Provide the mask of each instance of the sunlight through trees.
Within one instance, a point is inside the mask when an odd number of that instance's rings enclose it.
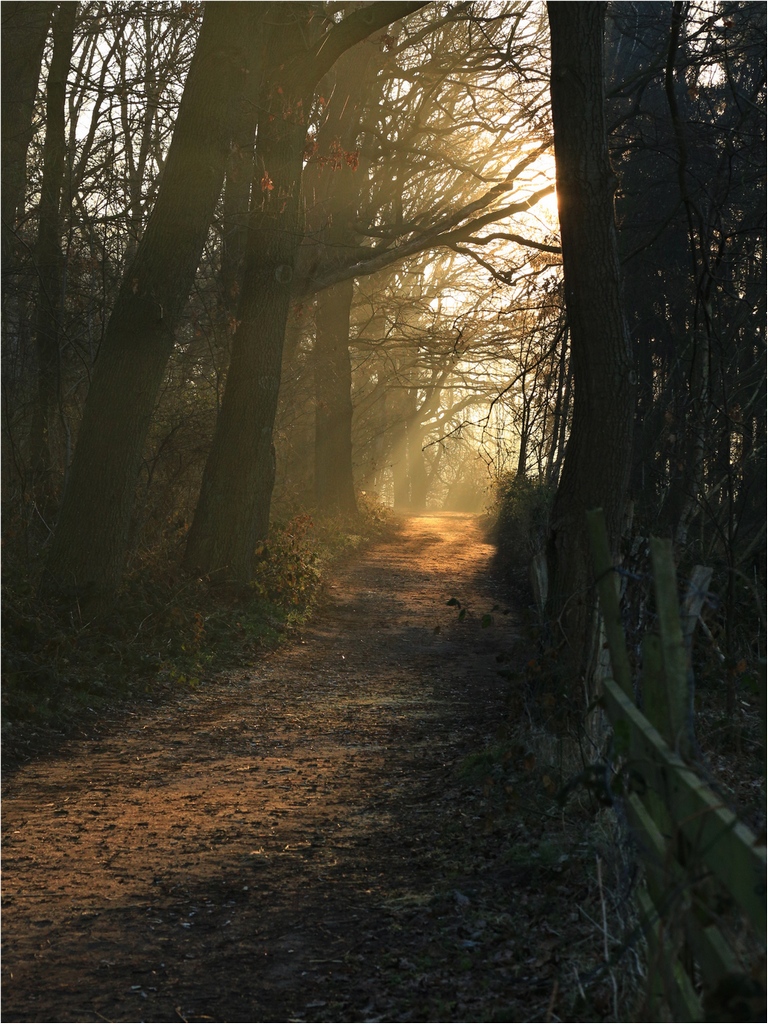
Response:
[[[564,5],[476,3],[274,4],[4,4],[3,307],[3,482],[9,557],[46,594],[94,614],[116,600],[126,569],[184,536],[188,569],[246,582],[273,508],[353,512],[361,491],[401,510],[484,509],[500,480],[530,478],[558,493],[547,524],[550,612],[568,636],[583,635],[586,618],[569,628],[560,613],[576,614],[585,587],[582,512],[594,503],[605,506],[617,552],[623,534],[659,522],[681,545],[728,565],[732,631],[738,573],[752,574],[765,544],[764,153],[763,12],[751,4],[570,5],[562,50],[549,51]],[[583,155],[557,143],[558,82],[568,80],[564,103],[593,81],[595,95],[580,114]],[[591,68],[571,66],[587,17],[593,19]],[[570,181],[569,160],[588,173],[581,191]],[[604,148],[599,171],[578,163],[595,157]]]

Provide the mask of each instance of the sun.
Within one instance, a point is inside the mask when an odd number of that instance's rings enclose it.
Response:
[[[537,214],[551,227],[555,229],[559,228],[559,218],[557,194],[553,186],[552,192],[540,199],[530,212]]]
[[[555,190],[556,168],[554,156],[549,153],[543,153],[533,166],[536,176],[533,183],[535,190],[540,190],[549,183],[553,190],[544,196],[530,210],[530,214],[540,217],[549,229],[559,230],[559,219],[557,194]]]

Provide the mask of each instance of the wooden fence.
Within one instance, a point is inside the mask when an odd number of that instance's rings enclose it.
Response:
[[[659,1019],[682,1021],[765,1021],[765,982],[756,969],[754,948],[764,949],[766,921],[766,851],[764,838],[760,840],[729,810],[691,764],[693,711],[690,701],[690,660],[685,638],[693,625],[681,621],[671,542],[659,539],[650,540],[658,631],[645,637],[642,646],[642,677],[639,690],[643,711],[637,707],[632,672],[621,621],[618,590],[601,509],[587,515],[606,638],[610,652],[613,679],[603,680],[602,703],[613,730],[615,751],[626,783],[626,809],[644,871],[644,881],[637,893],[639,916],[648,946],[649,997]]]

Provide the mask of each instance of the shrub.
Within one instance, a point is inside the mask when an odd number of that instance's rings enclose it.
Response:
[[[545,549],[549,525],[549,516],[555,488],[531,478],[507,475],[498,480],[494,510],[495,518],[493,537],[497,545],[500,562],[504,570],[515,575],[521,572],[525,573],[534,554]]]

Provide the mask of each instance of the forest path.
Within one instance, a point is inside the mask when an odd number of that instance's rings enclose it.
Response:
[[[392,535],[337,571],[309,627],[240,678],[212,687],[112,732],[24,766],[7,780],[4,799],[3,1021],[184,1021],[531,1020],[544,1015],[552,992],[552,907],[527,867],[495,864],[493,835],[483,839],[483,795],[460,781],[455,768],[465,754],[481,748],[503,716],[503,689],[496,657],[516,644],[515,616],[495,612],[493,627],[481,627],[494,602],[488,571],[493,549],[484,542],[476,517],[455,514],[405,518]],[[447,600],[455,595],[469,611],[462,622]],[[521,899],[516,889],[527,882],[538,891]]]

